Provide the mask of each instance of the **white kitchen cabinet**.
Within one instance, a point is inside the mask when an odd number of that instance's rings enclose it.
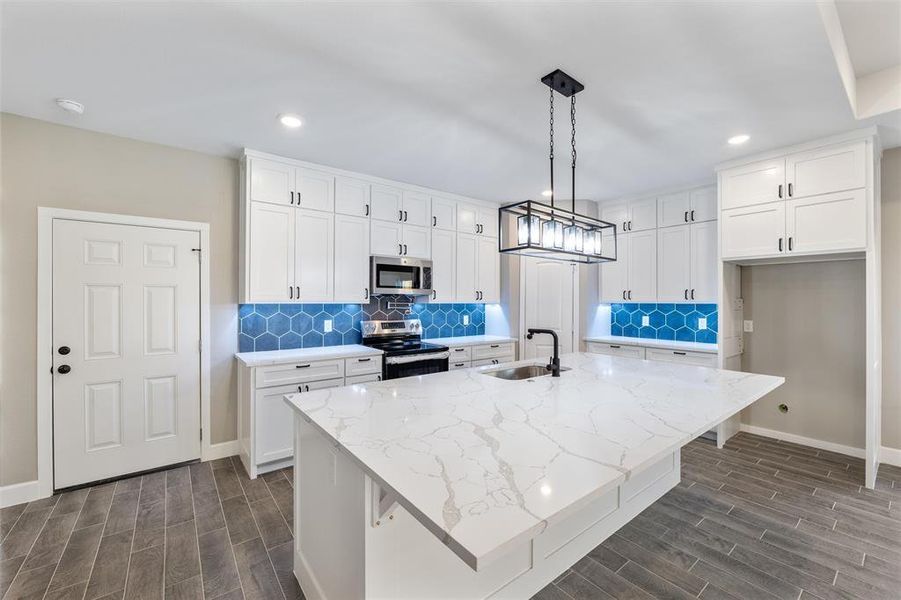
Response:
[[[248,263],[253,266],[249,270],[248,302],[282,302],[293,300],[295,295],[295,229],[294,214],[296,209],[286,204],[272,204],[264,202],[251,202],[249,213],[249,232],[246,251],[248,255]]]
[[[657,198],[657,209],[658,213],[657,217],[658,225],[661,228],[685,224],[690,222],[691,201],[690,193],[688,190],[662,195]]]
[[[431,301],[451,303],[456,301],[456,288],[455,284],[456,268],[456,242],[457,234],[452,231],[433,228],[431,232],[432,287]]]
[[[344,373],[345,377],[352,377],[372,374],[381,373],[381,361],[379,357],[371,356],[347,358],[344,361]]]
[[[457,231],[461,233],[475,235],[478,229],[477,224],[478,219],[477,214],[477,206],[463,203],[458,203],[456,213]]]
[[[256,391],[254,400],[255,404],[254,450],[257,461],[262,464],[287,458],[293,456],[293,424],[291,410],[284,401],[284,395],[298,392],[298,385],[287,385],[267,388]]]
[[[417,258],[428,259],[431,257],[431,232],[429,228],[404,224],[402,228],[402,233],[403,255]]]
[[[861,141],[848,144],[827,147],[789,155],[786,160],[786,198],[791,199],[863,188],[866,184],[866,143]]]
[[[294,204],[295,178],[295,166],[263,159],[251,158],[247,164],[249,184],[248,200],[256,202],[264,202],[276,204],[290,205]]]
[[[326,172],[303,168],[298,168],[296,172],[296,182],[297,202],[301,208],[324,211],[334,211],[334,176]]]
[[[657,246],[657,273],[658,281],[657,302],[681,302],[688,301],[691,287],[691,266],[692,262],[691,241],[691,231],[692,225],[687,224],[676,226],[660,228],[657,232],[658,237]]]
[[[373,373],[373,374],[353,376],[354,377],[347,377],[345,380],[345,386],[374,382],[377,382],[382,380],[381,374],[377,374]]]
[[[498,238],[498,209],[494,207],[489,207],[479,206],[477,213],[477,222],[479,226],[478,234],[494,238]]]
[[[709,353],[673,350],[654,348],[646,348],[646,359],[649,360],[678,363],[688,365],[708,367],[716,368],[717,364],[717,355]]]
[[[658,279],[657,302],[673,302],[698,301],[716,302],[716,285],[717,281],[716,268],[717,259],[716,232],[716,222],[705,222],[658,229],[657,267]]]
[[[764,204],[758,204],[720,211],[722,260],[763,257],[783,254],[786,250],[785,237],[785,202],[777,201]]]
[[[790,254],[803,253],[817,254],[844,251],[866,250],[867,242],[866,219],[866,198],[864,188],[849,191],[788,200],[785,204],[786,234],[787,238],[785,250]]]
[[[612,234],[602,237],[602,246],[605,256],[613,256],[615,249],[617,260],[600,264],[600,297],[601,301],[614,303],[627,301],[628,281],[628,238],[629,234],[621,234],[617,236],[617,244],[614,250],[614,238]]]
[[[403,255],[403,248],[402,244],[403,234],[403,225],[398,221],[382,221],[374,219],[370,221],[370,246],[372,255],[387,256],[398,256]]]
[[[657,258],[657,231],[652,229],[631,233],[627,236],[629,240],[628,263],[628,279],[629,285],[627,293],[627,300],[633,302],[656,302],[657,282],[656,262]]]
[[[784,183],[785,177],[785,159],[781,157],[752,163],[724,170],[719,173],[719,177],[722,203],[721,209],[731,209],[779,201],[785,197]]]
[[[362,217],[369,217],[370,213],[370,184],[364,181],[346,177],[337,177],[335,181],[335,212],[339,214]]]
[[[334,280],[334,302],[359,303],[369,302],[370,219],[363,217],[336,214],[334,229],[335,233]]]
[[[478,302],[495,303],[500,302],[499,276],[499,255],[497,238],[478,238],[477,265],[477,280]]]
[[[650,230],[657,227],[657,197],[652,197],[610,204],[602,207],[602,220],[610,222],[616,225],[619,232],[626,232]]]
[[[300,209],[295,211],[295,285],[298,289],[300,301],[308,302],[324,302],[333,300],[334,268],[334,214],[315,210]]]
[[[457,230],[462,233],[487,236],[496,238],[498,234],[498,219],[497,208],[470,204],[458,203],[457,208]]]
[[[372,184],[370,193],[371,199],[371,218],[383,221],[394,222],[398,223],[402,222],[402,201],[403,191],[399,188],[378,184]]]
[[[456,231],[456,219],[457,205],[456,201],[440,197],[432,197],[431,200],[432,227],[442,230],[452,231]]]
[[[416,191],[404,191],[402,196],[403,224],[420,227],[429,227],[432,225],[431,220],[431,206],[430,197],[426,194]]]
[[[689,192],[690,198],[689,217],[691,222],[695,223],[700,222],[714,221],[718,218],[717,195],[717,190],[716,186],[708,186],[701,188],[694,189]]]
[[[454,370],[470,368],[471,366],[471,361],[465,360],[467,361],[460,360],[456,361],[452,359],[449,363],[448,370]]]
[[[690,274],[690,286],[689,299],[698,302],[716,303],[718,298],[718,272],[717,221],[690,224],[690,257],[691,261]]]
[[[478,281],[477,263],[478,259],[478,238],[473,234],[458,233],[456,244],[456,301],[469,303],[478,301],[477,285]]]
[[[630,358],[645,359],[645,348],[640,346],[601,342],[587,342],[586,346],[589,353],[593,353]]]

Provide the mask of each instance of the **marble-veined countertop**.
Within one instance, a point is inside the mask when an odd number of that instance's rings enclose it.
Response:
[[[358,344],[303,348],[285,350],[263,351],[236,353],[235,357],[248,367],[253,367],[280,364],[298,361],[309,361],[368,356],[380,356],[384,352],[373,348]]]
[[[784,378],[653,361],[579,353],[561,356],[561,365],[572,368],[557,379],[546,375],[532,380],[508,381],[485,375],[499,366],[473,368],[286,396],[286,401],[361,466],[378,483],[397,496],[398,502],[474,569],[541,533],[550,521],[559,520],[675,450],[784,383]],[[509,364],[539,364],[534,360]]]

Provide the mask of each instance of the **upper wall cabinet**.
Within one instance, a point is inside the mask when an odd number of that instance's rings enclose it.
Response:
[[[722,259],[729,260],[814,255],[866,250],[868,242],[867,224],[867,142],[860,141],[820,148],[723,170],[719,174],[722,204],[721,221]]]
[[[339,214],[362,217],[370,217],[370,184],[364,181],[345,177],[337,177],[335,181],[335,212]]]
[[[292,205],[317,210],[332,211],[334,207],[335,178],[330,174],[312,169],[300,168],[270,160],[251,158],[249,169],[249,198],[253,201]]]
[[[665,227],[681,225],[688,223],[701,222],[716,220],[717,216],[716,186],[709,186],[701,188],[662,195],[657,198],[657,221],[658,227]]]
[[[403,192],[403,222],[406,224],[421,227],[429,227],[432,225],[431,220],[431,200],[428,195],[420,192],[408,191]]]
[[[462,233],[478,235],[483,235],[496,238],[498,235],[498,219],[497,208],[460,203],[457,206],[457,230]]]
[[[657,199],[655,197],[603,205],[601,218],[616,225],[619,231],[626,232],[649,230],[657,227]]]
[[[438,197],[431,197],[432,227],[443,230],[452,231],[456,231],[457,227],[457,204],[454,200]]]
[[[371,187],[371,218],[385,221],[402,222],[403,218],[402,208],[403,192],[401,189],[379,184],[373,184]]]

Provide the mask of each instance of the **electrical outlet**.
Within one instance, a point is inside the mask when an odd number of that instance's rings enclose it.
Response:
[[[329,319],[323,321],[323,332],[326,333],[332,332],[333,328],[333,321]]]
[[[649,326],[649,316],[647,315],[643,315],[642,318],[642,326],[644,327]]]
[[[463,316],[462,314],[462,322],[464,326],[465,326],[469,325],[470,321],[470,318],[468,314],[464,314]]]
[[[743,323],[743,331],[749,333],[754,331],[754,327],[753,320],[744,320]]]
[[[702,317],[698,319],[698,329],[701,330],[706,330],[707,328],[707,319],[706,317]]]

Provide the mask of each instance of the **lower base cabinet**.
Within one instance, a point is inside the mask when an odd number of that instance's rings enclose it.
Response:
[[[283,399],[287,395],[382,380],[382,356],[365,357],[333,358],[322,360],[297,361],[253,367],[240,364],[238,376],[239,394],[239,425],[240,457],[250,478],[289,465],[293,456],[293,413]]]
[[[515,344],[511,343],[501,343],[483,344],[471,346],[450,346],[449,370],[463,369],[467,368],[506,363],[515,361]]]
[[[686,351],[671,349],[653,348],[630,344],[618,344],[606,342],[587,342],[587,348],[588,352],[622,357],[678,363],[696,366],[717,367],[717,355],[713,353]]]

